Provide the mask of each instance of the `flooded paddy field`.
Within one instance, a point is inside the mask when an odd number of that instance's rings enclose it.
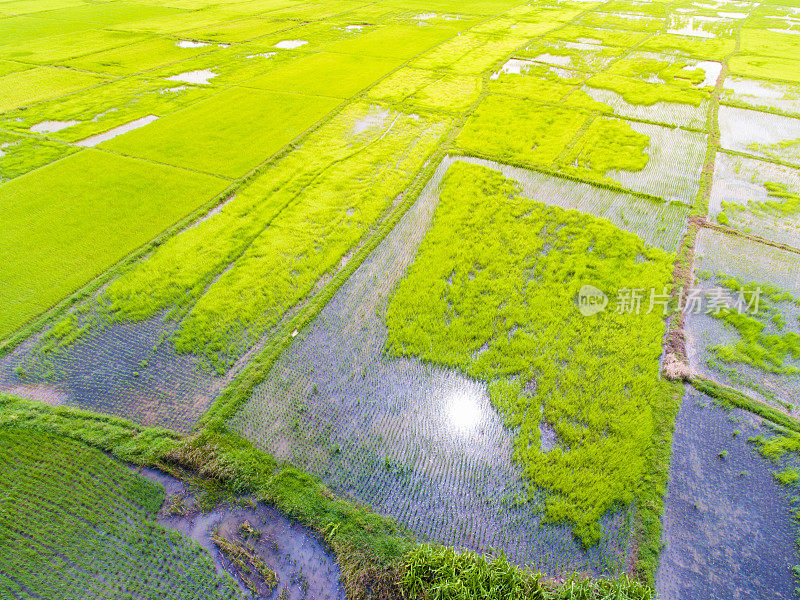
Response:
[[[687,306],[686,319],[687,351],[692,369],[744,391],[792,414],[797,414],[800,406],[800,379],[797,372],[800,357],[789,348],[775,353],[770,361],[755,359],[754,348],[763,348],[766,353],[779,339],[792,339],[800,327],[797,299],[800,294],[799,270],[800,254],[746,239],[704,229],[699,235],[695,249],[696,297],[707,299],[699,309]],[[758,290],[759,306],[754,306],[745,313],[760,330],[755,337],[725,318],[721,310],[726,305],[734,310],[741,286],[749,285]],[[753,293],[744,292],[747,307],[754,298]],[[707,303],[717,297],[721,302],[716,307]]]
[[[689,390],[684,398],[676,424],[672,463],[665,504],[663,541],[665,545],[656,581],[658,597],[688,600],[717,597],[775,599],[792,598],[796,584],[792,570],[797,562],[796,535],[797,527],[781,487],[773,477],[774,464],[760,455],[748,438],[769,434],[770,430],[752,414],[738,410],[724,410],[713,404],[712,398]]]
[[[468,575],[502,576],[521,585],[505,597],[576,597],[575,586],[590,586],[587,598],[690,600],[796,598],[796,511],[800,491],[800,334],[800,7],[795,0],[716,0],[695,2],[452,0],[119,0],[11,0],[0,3],[0,439],[30,458],[33,445],[16,434],[27,427],[56,462],[74,454],[95,484],[64,463],[50,469],[87,491],[63,522],[93,541],[85,526],[124,508],[125,526],[168,557],[157,567],[148,555],[128,570],[166,598],[415,600],[464,587]],[[77,575],[68,596],[48,574],[27,579],[25,564],[50,555],[54,531],[39,523],[30,544],[0,558],[0,597],[90,597],[116,578],[109,542],[98,582]],[[208,506],[208,490],[145,467],[134,484],[97,458],[52,441],[61,436],[140,464],[192,470],[238,492]],[[683,287],[706,303],[668,315]],[[21,481],[14,462],[0,454],[0,480]],[[14,497],[25,518],[38,515],[33,494]],[[719,408],[732,394],[757,414]],[[0,539],[17,529],[0,517]],[[54,495],[45,473],[33,483]]]

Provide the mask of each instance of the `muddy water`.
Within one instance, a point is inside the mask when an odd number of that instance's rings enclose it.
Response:
[[[794,545],[795,531],[784,495],[772,476],[773,465],[762,458],[747,441],[748,437],[766,433],[765,428],[751,414],[736,410],[730,413],[708,404],[710,398],[692,391],[685,396],[677,421],[670,476],[663,519],[663,540],[665,544],[656,581],[658,597],[670,600],[779,600],[793,598],[794,582],[790,568],[798,562],[797,550]]]
[[[259,503],[254,508],[222,506],[207,513],[200,513],[193,509],[195,496],[184,483],[157,470],[146,468],[139,471],[141,475],[163,486],[167,496],[167,505],[171,496],[181,496],[189,510],[187,515],[166,515],[159,518],[159,523],[168,528],[178,531],[195,540],[211,554],[215,566],[220,574],[229,573],[237,582],[246,596],[252,597],[229,560],[218,548],[211,538],[214,531],[229,540],[236,539],[239,526],[245,522],[261,533],[260,537],[254,548],[263,561],[275,572],[278,584],[272,593],[258,596],[263,600],[347,600],[341,583],[339,570],[335,557],[311,530],[290,519],[273,506]]]

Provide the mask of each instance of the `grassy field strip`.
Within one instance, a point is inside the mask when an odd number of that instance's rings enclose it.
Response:
[[[275,92],[258,92],[241,88],[233,88],[161,119],[147,127],[104,143],[101,147],[128,155],[214,173],[231,178],[240,177],[251,171],[335,108],[341,102],[336,99]],[[236,107],[233,112],[224,109],[231,106]]]
[[[0,570],[11,576],[3,581],[3,587],[15,597],[68,597],[77,589],[92,590],[93,594],[109,596],[124,595],[138,598],[154,595],[161,597],[206,598],[233,600],[239,598],[237,583],[218,577],[209,555],[195,543],[154,523],[165,497],[161,487],[137,476],[99,451],[78,443],[42,433],[18,432],[0,429],[1,458],[0,481],[6,491],[3,510],[0,514],[0,528],[7,551],[0,558]]]
[[[35,67],[37,68],[11,73],[0,78],[0,112],[4,112],[34,101],[46,100],[67,93],[94,86],[104,81],[100,76],[77,72],[69,69],[50,67]]]
[[[480,165],[500,171],[505,177],[521,184],[521,196],[547,204],[556,205],[566,209],[576,210],[607,219],[621,229],[637,235],[648,245],[670,252],[677,250],[684,231],[689,208],[671,203],[653,201],[593,186],[587,183],[576,182],[487,160],[464,156],[453,156],[450,160]]]
[[[4,311],[0,333],[5,336],[117,262],[133,249],[143,244],[227,187],[227,182],[218,178],[196,175],[187,181],[185,171],[91,150],[85,150],[0,186],[0,211],[5,225],[0,254],[6,277],[2,292],[2,303],[9,308]],[[56,181],[60,192],[57,198],[50,193]]]

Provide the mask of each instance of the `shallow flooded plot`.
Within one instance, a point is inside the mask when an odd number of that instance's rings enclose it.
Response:
[[[705,129],[707,123],[708,103],[704,101],[699,105],[658,102],[651,105],[632,104],[628,102],[619,94],[610,90],[583,85],[582,89],[595,101],[605,104],[611,107],[615,115],[666,124],[696,129]]]
[[[685,226],[685,220],[689,212],[689,207],[678,204],[643,199],[635,196],[536,172],[477,158],[455,156],[446,158],[445,166],[457,161],[480,165],[500,171],[505,177],[520,183],[522,196],[549,204],[579,211],[609,220],[619,228],[639,236],[650,246],[657,247],[669,252],[677,251]]]
[[[754,415],[739,410],[725,411],[711,404],[711,398],[690,390],[685,397],[676,423],[669,482],[666,495],[662,537],[665,544],[656,580],[658,597],[673,600],[707,600],[711,598],[757,598],[761,600],[783,600],[794,597],[795,583],[791,568],[798,562],[795,531],[788,503],[772,475],[774,465],[759,455],[754,445],[747,442],[748,438],[770,432]]]
[[[639,171],[609,171],[606,176],[618,182],[625,187],[634,191],[646,193],[672,201],[688,204],[692,203],[699,188],[699,181],[706,150],[707,136],[700,133],[687,131],[679,128],[675,129],[642,123],[630,122],[630,126],[633,130],[649,137],[649,143],[645,150],[649,157],[646,166]]]
[[[752,110],[746,110],[722,105],[719,110],[720,143],[723,148],[791,163],[800,166],[800,119],[796,119]]]
[[[800,249],[800,172],[796,169],[759,160],[730,155],[725,153],[717,153],[715,162],[714,179],[709,201],[709,218],[743,231]]]
[[[795,336],[800,333],[800,307],[796,299],[800,297],[800,254],[713,230],[703,229],[698,235],[695,250],[696,289],[685,305],[687,352],[692,370],[737,388],[778,408],[796,415],[800,410],[800,349],[796,348]]]
[[[161,426],[187,433],[199,416],[207,409],[217,392],[211,375],[200,369],[196,358],[176,354],[167,338],[176,327],[156,318],[139,324],[115,324],[87,332],[81,341],[69,349],[43,360],[35,351],[40,338],[34,338],[0,361],[0,390],[28,398],[122,416],[144,425]]]
[[[724,80],[721,98],[723,102],[742,104],[754,107],[771,108],[790,114],[800,115],[800,86],[794,86],[786,84],[766,81],[762,81],[730,76]]]
[[[521,469],[512,461],[513,434],[491,404],[486,383],[471,379],[452,369],[433,366],[414,359],[389,359],[384,354],[387,332],[383,314],[391,292],[413,260],[437,205],[439,183],[452,161],[444,161],[420,197],[397,226],[325,307],[308,331],[303,331],[231,423],[238,432],[278,457],[312,471],[336,491],[372,505],[377,511],[393,517],[421,538],[484,552],[499,548],[516,564],[539,568],[553,575],[575,569],[614,574],[624,563],[630,529],[631,512],[613,512],[602,519],[602,537],[597,546],[582,549],[568,525],[545,525],[538,505],[518,500],[526,493]]]
[[[158,519],[160,525],[195,541],[209,553],[220,576],[230,575],[239,585],[243,594],[249,595],[254,587],[258,598],[273,600],[346,600],[336,558],[314,532],[288,517],[272,506],[243,497],[240,504],[224,503],[202,513],[197,507],[197,491],[183,482],[154,469],[145,468],[140,471],[140,475],[164,487],[167,499]],[[268,582],[241,571],[231,559],[232,555],[245,564],[264,566],[274,574],[274,580]]]

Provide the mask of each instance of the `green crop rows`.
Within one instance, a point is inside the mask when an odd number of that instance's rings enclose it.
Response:
[[[0,588],[18,598],[118,598],[139,599],[163,597],[235,599],[239,597],[236,583],[218,577],[208,555],[201,547],[156,524],[153,519],[163,503],[163,488],[139,477],[97,450],[46,433],[25,433],[2,429],[0,433],[0,483],[5,491],[0,516],[0,536],[4,548],[0,562]]]
[[[0,391],[192,431],[190,439],[164,432],[129,434],[137,426],[81,417],[77,433],[47,428],[70,412],[45,413],[3,399],[0,404],[0,523],[2,597],[154,597],[234,597],[236,585],[219,577],[203,551],[154,523],[162,492],[75,438],[130,459],[116,442],[129,435],[146,435],[132,457],[198,469],[278,505],[315,529],[338,555],[346,590],[360,600],[372,590],[394,597],[476,598],[488,584],[500,598],[643,598],[651,595],[661,543],[661,520],[679,389],[660,375],[712,388],[726,383],[749,395],[737,405],[785,426],[799,416],[800,341],[797,281],[789,278],[800,254],[800,5],[796,0],[713,3],[677,1],[467,0],[3,0],[0,14]],[[475,543],[469,548],[492,558],[415,544],[393,524],[335,496],[309,476],[257,453],[261,427],[292,428],[293,423],[249,423],[246,405],[297,341],[327,325],[318,318],[362,272],[412,214],[420,225],[395,253],[383,297],[364,309],[377,316],[386,342],[332,368],[328,390],[375,365],[429,364],[477,384],[507,437],[504,458],[520,474],[507,503],[534,509],[545,527],[564,528],[575,549],[619,578],[607,584],[573,576],[563,588]],[[677,303],[693,284],[735,294],[763,290],[761,310],[746,314],[729,308],[697,317],[646,310],[649,293]],[[581,288],[593,285],[612,301],[643,289],[643,310],[605,310],[588,318],[578,311]],[[328,394],[338,403],[315,434],[338,460],[345,453],[322,438],[346,430],[349,398]],[[776,480],[797,489],[793,446],[781,454],[762,439],[761,453],[784,462]],[[619,560],[599,549],[612,519],[625,520]],[[443,461],[440,469],[474,480],[482,475],[471,464]],[[369,402],[410,398],[388,383]],[[343,327],[354,341],[368,329],[364,315]],[[471,512],[451,519],[465,530],[479,517]],[[404,441],[421,445],[422,431],[409,425]],[[417,480],[413,498],[432,499]],[[311,424],[315,406],[299,412]],[[36,431],[19,434],[17,419]]]

